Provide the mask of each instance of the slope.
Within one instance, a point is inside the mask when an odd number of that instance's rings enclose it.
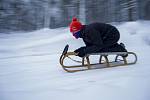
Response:
[[[70,44],[70,50],[73,50],[83,45],[84,45],[81,39],[77,40],[73,39],[67,28],[53,29],[43,29],[38,31],[27,33],[0,34],[0,100],[47,100],[51,99],[56,100],[84,100],[122,100],[149,100],[150,98],[149,94],[150,90],[150,77],[150,64],[149,60],[150,58],[149,54],[150,48],[150,43],[149,26],[150,22],[146,21],[138,21],[136,22],[129,22],[116,25],[121,33],[121,37],[120,42],[124,42],[128,50],[136,52],[138,57],[138,62],[134,65],[123,67],[119,67],[107,69],[101,69],[82,72],[72,73],[67,73],[63,70],[59,64],[59,57],[62,50],[66,44]]]

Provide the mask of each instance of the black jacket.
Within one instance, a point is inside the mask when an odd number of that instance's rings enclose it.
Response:
[[[83,40],[86,45],[85,53],[88,54],[86,53],[91,53],[98,52],[102,49],[113,45],[117,43],[120,37],[120,34],[118,30],[113,26],[109,24],[101,23],[91,23],[93,24],[85,25],[84,25],[81,31],[81,36],[80,36]]]

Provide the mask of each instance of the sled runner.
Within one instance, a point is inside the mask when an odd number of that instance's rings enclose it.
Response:
[[[68,52],[69,45],[66,45],[63,51],[61,56],[60,57],[59,61],[63,69],[68,72],[73,72],[89,70],[94,69],[107,68],[119,66],[122,66],[134,64],[137,62],[137,57],[135,53],[133,52],[108,52],[98,53],[94,53],[88,54],[82,58],[78,57],[82,60],[78,61],[71,57],[77,57],[75,52]],[[91,60],[93,60],[89,58],[92,56],[99,56],[99,60],[98,63],[91,63]],[[69,59],[73,61],[72,63],[80,63],[80,65],[75,64],[73,65],[66,65],[64,61]],[[112,61],[110,60],[108,56],[115,57]],[[131,59],[126,59],[129,58]]]

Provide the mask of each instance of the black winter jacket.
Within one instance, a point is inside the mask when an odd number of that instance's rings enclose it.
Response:
[[[91,23],[93,24],[85,25],[84,25],[82,30],[81,31],[81,36],[80,36],[83,40],[86,45],[85,51],[86,55],[88,53],[92,53],[99,52],[101,49],[106,48],[113,45],[117,43],[120,37],[120,34],[118,30],[113,26],[109,24],[101,23]]]

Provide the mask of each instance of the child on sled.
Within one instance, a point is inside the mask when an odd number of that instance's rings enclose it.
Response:
[[[83,57],[87,54],[101,52],[127,52],[123,43],[118,44],[118,42],[120,38],[120,34],[117,28],[109,24],[103,23],[93,23],[86,25],[82,25],[82,24],[78,19],[74,17],[70,25],[70,31],[72,34],[76,39],[81,38],[82,38],[86,46],[78,48],[73,52],[77,53],[77,56],[82,57]]]

